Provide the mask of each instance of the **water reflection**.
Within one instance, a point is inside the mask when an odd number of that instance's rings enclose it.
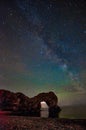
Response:
[[[47,109],[43,109],[45,110],[41,110],[40,113],[40,117],[48,118],[49,116],[49,110]]]

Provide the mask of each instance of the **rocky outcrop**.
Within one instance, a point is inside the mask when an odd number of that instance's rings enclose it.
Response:
[[[0,110],[13,111],[23,110],[24,108],[28,107],[28,103],[29,99],[28,97],[21,93],[14,93],[7,90],[0,90]]]
[[[39,116],[40,116],[40,108],[41,110],[40,102],[45,101],[49,107],[49,116],[51,117],[55,117],[56,115],[56,118],[61,110],[59,106],[57,106],[58,100],[57,96],[52,92],[46,93],[41,93],[36,96],[32,98],[30,98],[21,93],[15,93],[5,90],[0,90],[0,110],[11,111],[13,115],[14,114],[23,115]]]

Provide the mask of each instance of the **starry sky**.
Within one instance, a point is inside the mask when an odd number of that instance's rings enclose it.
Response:
[[[25,94],[30,97],[34,96],[39,93],[42,92],[54,91],[59,98],[59,103],[64,105],[68,104],[66,105],[73,104],[71,105],[85,103],[86,95],[86,4],[85,0],[1,0],[0,3],[0,89],[6,89],[15,92],[21,91]]]

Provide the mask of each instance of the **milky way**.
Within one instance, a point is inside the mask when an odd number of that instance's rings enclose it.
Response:
[[[44,1],[36,0],[16,0],[10,1],[2,0],[0,6],[0,62],[0,84],[1,88],[9,89],[15,91],[22,91],[26,94],[31,93],[30,96],[42,91],[47,91],[52,90],[56,92],[81,92],[79,91],[86,92],[86,83],[85,79],[86,75],[86,44],[86,11],[85,7],[86,3],[84,0],[81,1],[77,0],[73,1],[73,0],[67,1],[69,0],[62,0],[57,2],[56,0],[48,0]]]

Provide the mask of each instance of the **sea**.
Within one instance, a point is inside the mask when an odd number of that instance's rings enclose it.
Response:
[[[86,119],[86,105],[80,105],[76,106],[62,106],[61,108],[62,110],[59,115],[60,118],[64,118],[75,119]]]

